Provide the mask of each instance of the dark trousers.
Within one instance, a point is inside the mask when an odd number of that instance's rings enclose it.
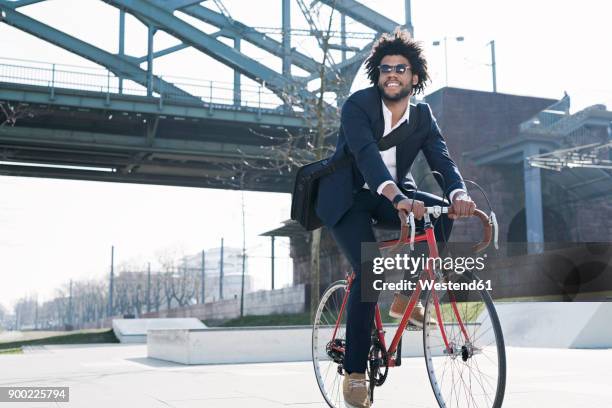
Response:
[[[355,194],[353,207],[330,229],[337,243],[349,261],[355,273],[355,278],[347,304],[346,349],[344,363],[344,369],[350,373],[356,372],[365,373],[371,340],[371,332],[373,326],[376,302],[362,302],[361,297],[362,270],[372,274],[371,264],[362,264],[361,255],[361,242],[376,242],[373,229],[373,220],[379,225],[385,228],[396,228],[399,232],[400,222],[397,212],[389,200],[381,195],[374,195],[369,190],[363,189]],[[444,214],[435,221],[434,231],[437,241],[442,241],[444,235],[448,240],[452,227],[452,221]],[[448,205],[439,197],[425,192],[407,193],[408,196],[424,202],[425,206],[442,205]],[[422,228],[424,220],[416,221],[417,228]]]

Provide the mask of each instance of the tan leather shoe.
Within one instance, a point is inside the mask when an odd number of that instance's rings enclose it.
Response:
[[[394,299],[389,312],[389,315],[394,318],[401,319],[405,312],[409,302],[410,298],[400,293],[394,293]],[[424,307],[419,300],[415,306],[409,318],[409,322],[418,327],[421,328],[423,327],[423,323],[425,319],[424,312]],[[430,317],[428,323],[430,325],[436,325],[436,321]]]
[[[348,408],[370,408],[370,403],[367,384],[365,377],[365,373],[350,373],[352,374],[345,373],[343,384],[343,394],[345,402],[345,406]]]
[[[409,301],[409,297],[406,296],[400,293],[394,293],[394,298],[389,311],[389,316],[398,319],[402,318],[405,311],[408,305]]]

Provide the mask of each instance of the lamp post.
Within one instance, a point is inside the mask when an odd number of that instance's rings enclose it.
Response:
[[[408,31],[409,31],[412,38],[414,38],[414,28],[412,24],[411,11],[411,1],[409,0],[405,0],[405,13],[406,27]]]
[[[111,249],[111,264],[110,273],[109,292],[108,315],[108,317],[112,317],[114,312],[113,298],[114,286],[114,246],[112,246]]]
[[[448,86],[448,61],[447,48],[447,44],[448,38],[445,36],[442,41],[443,41],[444,45],[444,55],[445,77],[445,86]],[[457,42],[461,42],[465,40],[463,36],[459,36],[454,38]],[[432,45],[435,46],[439,46],[441,42],[441,41],[437,40],[433,41]]]
[[[224,271],[223,266],[224,268],[224,238],[221,238],[220,256],[219,265],[219,299],[222,300],[223,298],[223,287]]]
[[[496,77],[496,70],[495,49],[495,42],[496,41],[492,40],[486,45],[490,45],[491,49],[491,62],[492,72],[493,88],[493,92],[496,93],[497,92]]]
[[[205,274],[206,270],[205,265],[205,250],[201,250],[201,285],[200,290],[201,288],[201,293],[200,298],[201,296],[201,304],[205,304]]]
[[[150,297],[151,291],[151,270],[150,263],[149,261],[147,268],[147,275],[146,296],[146,301],[147,313],[151,312],[151,301]]]

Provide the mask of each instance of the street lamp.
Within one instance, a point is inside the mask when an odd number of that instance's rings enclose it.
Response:
[[[492,40],[486,44],[491,46],[491,62],[492,72],[493,88],[493,92],[496,93],[497,92],[496,77],[496,70],[495,49],[495,42],[496,41]]]
[[[445,79],[445,85],[448,86],[448,66],[447,45],[447,39],[446,35],[443,39],[444,47],[444,51]],[[464,41],[464,37],[462,36],[455,37],[456,42],[462,42]],[[441,42],[438,39],[437,41],[433,41],[433,46],[439,46]]]

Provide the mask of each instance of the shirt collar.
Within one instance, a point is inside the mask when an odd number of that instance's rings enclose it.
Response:
[[[391,127],[392,119],[392,113],[389,108],[388,108],[384,102],[385,101],[381,99],[384,122],[389,124],[389,127]],[[407,106],[407,107],[402,117],[393,128],[394,129],[398,127],[400,125],[405,121],[409,122],[410,104],[409,102]]]

